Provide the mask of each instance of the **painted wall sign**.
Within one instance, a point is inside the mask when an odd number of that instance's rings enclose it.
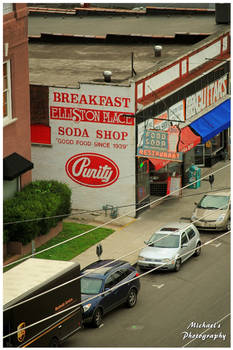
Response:
[[[172,106],[168,109],[168,119],[172,121],[179,122],[184,122],[185,120],[185,100],[181,100]],[[174,122],[173,125],[175,124]],[[178,124],[177,122],[176,124]]]
[[[204,110],[210,106],[215,104],[218,100],[226,96],[227,92],[227,75],[226,75],[221,78],[217,80],[201,90],[194,94],[190,96],[186,99],[186,119],[188,119]]]
[[[133,103],[132,98],[122,95],[117,96],[114,94],[100,93],[100,89],[93,94],[82,91],[77,93],[77,90],[69,89],[54,88],[50,90],[50,119],[74,121],[78,123],[83,122],[94,122],[110,124],[134,125],[134,119],[126,115],[134,114],[132,112]]]
[[[67,162],[65,166],[67,175],[75,182],[81,185],[94,188],[97,188],[109,186],[117,180],[119,176],[119,169],[116,163],[107,157],[99,154],[93,153],[83,153],[72,156]]]
[[[109,204],[115,206],[119,206],[135,203],[135,157],[131,155],[135,154],[135,118],[131,117],[135,111],[135,102],[134,89],[130,86],[112,86],[89,84],[80,84],[80,89],[49,87],[49,125],[51,132],[51,143],[50,148],[32,148],[32,159],[40,165],[33,173],[33,179],[51,178],[68,184],[72,192],[72,209],[101,210],[103,205]],[[120,215],[128,211],[127,207],[118,210]],[[135,216],[134,209],[132,208],[132,216]]]
[[[87,109],[75,108],[64,107],[54,106],[50,106],[50,119],[65,120],[76,121],[77,123],[81,122],[95,122],[111,124],[134,125],[134,118],[126,117],[124,113],[115,112],[109,111],[100,111],[91,109],[85,110]]]
[[[168,130],[169,127],[171,122],[167,121],[168,117],[168,113],[169,112],[165,111],[164,112],[156,116],[153,120],[153,127],[151,128],[158,130]]]

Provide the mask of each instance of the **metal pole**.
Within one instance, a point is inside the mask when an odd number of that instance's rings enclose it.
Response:
[[[35,247],[35,240],[33,240],[31,241],[32,245],[32,256],[33,258],[36,250]]]

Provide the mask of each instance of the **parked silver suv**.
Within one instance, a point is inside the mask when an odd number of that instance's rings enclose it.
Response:
[[[169,224],[161,228],[152,235],[149,241],[145,241],[146,247],[140,251],[137,263],[141,270],[156,268],[164,270],[170,270],[179,271],[181,264],[193,255],[199,256],[201,252],[201,242],[198,229],[192,224],[188,223],[177,223]]]

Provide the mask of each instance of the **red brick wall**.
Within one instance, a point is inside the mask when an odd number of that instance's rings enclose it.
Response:
[[[49,87],[47,86],[34,85],[30,85],[30,90],[31,112],[31,123],[32,125],[37,124],[41,124],[49,127]]]
[[[30,126],[30,109],[29,86],[29,73],[28,50],[28,13],[27,4],[21,3],[17,3],[13,5],[14,11],[3,16],[3,61],[10,60],[11,62],[11,74],[12,104],[12,111],[13,117],[18,119],[14,122],[4,127],[3,132],[3,158],[14,152],[16,152],[27,159],[31,160]],[[23,186],[31,181],[31,172],[27,172],[21,176],[21,184]],[[5,56],[4,44],[8,42],[8,55]]]
[[[20,258],[20,256],[27,255],[25,254],[30,254],[32,250],[32,243],[28,243],[27,245],[22,245],[22,243],[14,241],[10,242],[4,246],[4,264],[7,265],[7,264]],[[63,223],[61,220],[55,227],[51,228],[49,232],[46,234],[35,238],[35,248],[37,248],[58,235],[62,230],[63,228]],[[7,259],[7,254],[14,255]]]

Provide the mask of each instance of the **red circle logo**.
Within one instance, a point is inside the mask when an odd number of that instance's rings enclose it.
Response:
[[[96,188],[106,187],[111,185],[116,182],[119,176],[119,169],[115,162],[114,162],[106,156],[94,153],[82,153],[73,156],[66,162],[65,169],[68,176],[75,182],[83,186],[91,187]]]

